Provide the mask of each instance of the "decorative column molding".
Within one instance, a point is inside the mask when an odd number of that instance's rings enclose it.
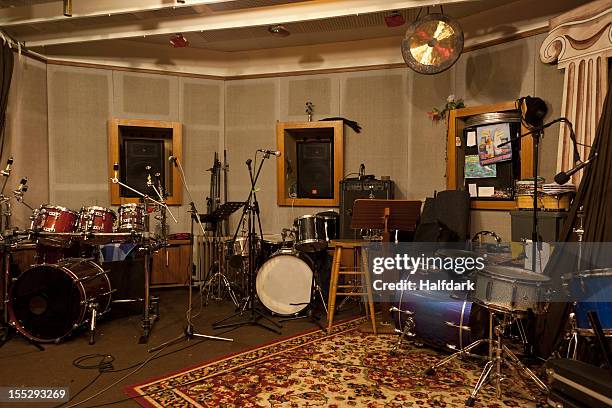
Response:
[[[549,32],[540,49],[540,58],[545,63],[556,64],[565,71],[564,88],[561,114],[566,117],[573,123],[578,142],[587,145],[592,144],[608,87],[608,60],[612,55],[612,0],[599,0],[584,5],[550,20]],[[573,150],[567,126],[561,124],[557,162],[557,171],[567,170],[574,166],[572,154]],[[588,157],[589,149],[583,145],[578,147],[583,161]],[[573,175],[572,181],[575,185],[579,184],[582,172]]]

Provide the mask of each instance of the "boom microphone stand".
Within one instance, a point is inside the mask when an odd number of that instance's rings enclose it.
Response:
[[[261,221],[259,215],[259,208],[256,196],[256,184],[265,160],[269,158],[271,153],[267,151],[265,151],[254,178],[250,159],[246,161],[251,181],[251,189],[248,197],[245,203],[241,219],[235,231],[232,242],[230,241],[232,247],[244,221],[247,220],[248,230],[249,256],[247,277],[248,279],[248,294],[244,304],[239,311],[213,324],[213,329],[229,328],[238,327],[247,325],[258,326],[281,335],[281,332],[277,329],[283,327],[269,318],[257,308],[255,301],[255,272],[256,248],[255,243],[257,235],[255,222],[257,221],[260,235],[263,235],[261,231]],[[220,324],[235,317],[242,316],[245,312],[249,312],[245,320],[233,323],[225,324]],[[264,319],[274,325],[276,328],[268,326],[259,322],[260,319]]]
[[[222,341],[233,341],[233,339],[202,334],[195,332],[192,320],[192,271],[190,266],[189,270],[188,285],[188,306],[186,315],[187,325],[185,328],[183,333],[177,337],[148,350],[149,353],[154,352],[183,340],[192,340],[194,337]],[[191,249],[193,252],[193,219],[196,219],[204,235],[205,235],[205,230],[202,224],[200,215],[197,209],[190,191],[185,179],[184,169],[176,156],[170,156],[169,161],[174,164],[174,166],[178,168],[182,183],[186,191],[190,201],[190,210],[187,211],[191,214]]]

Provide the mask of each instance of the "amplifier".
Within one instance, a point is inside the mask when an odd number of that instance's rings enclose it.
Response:
[[[344,180],[340,182],[340,239],[352,239],[356,237],[356,232],[350,228],[352,217],[352,213],[354,201],[358,199],[370,198],[375,199],[394,199],[394,183],[390,180],[382,180],[371,179],[367,180]]]

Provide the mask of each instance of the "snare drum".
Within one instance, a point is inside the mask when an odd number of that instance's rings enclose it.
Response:
[[[283,249],[275,254],[258,269],[256,280],[256,292],[259,299],[266,308],[275,314],[283,316],[288,316],[296,314],[302,311],[310,304],[313,279],[313,271],[307,257],[296,254],[293,250]]]
[[[130,203],[132,204],[124,204],[119,207],[119,221],[117,230],[120,232],[127,232],[134,231],[141,232],[146,230],[146,219],[147,215],[145,210],[145,206],[142,204]]]
[[[78,231],[86,233],[109,233],[113,232],[115,222],[117,218],[115,212],[106,208],[95,206],[91,206],[89,207],[83,207],[80,212],[77,224]]]
[[[8,303],[8,310],[11,322],[19,332],[29,339],[38,342],[58,342],[68,336],[77,328],[87,323],[90,315],[89,308],[95,306],[98,316],[108,312],[111,300],[111,287],[109,279],[100,266],[88,260],[80,259],[67,259],[55,265],[43,264],[33,266],[18,277],[11,287]]]
[[[550,281],[550,277],[521,268],[495,265],[476,272],[476,280],[475,289],[472,294],[472,300],[480,303],[491,309],[503,312],[526,312],[530,309],[536,313],[542,313],[547,303],[545,297]]]
[[[78,213],[64,207],[44,204],[33,212],[31,229],[37,232],[66,233],[75,232],[78,217]],[[56,247],[65,247],[70,246],[71,237],[56,237],[42,236],[38,238],[38,242],[45,245]]]
[[[295,245],[296,250],[304,252],[314,252],[322,250],[327,247],[325,224],[324,218],[316,215],[304,215],[294,220],[295,234],[296,234]]]
[[[261,241],[261,254],[263,259],[265,260],[269,258],[274,254],[282,249],[291,249],[293,246],[293,238],[285,237],[281,234],[263,234],[263,237]]]
[[[599,269],[597,270],[591,270],[581,271],[575,274],[564,275],[564,280],[568,283],[571,295],[575,302],[574,309],[576,320],[576,325],[581,334],[588,335],[593,335],[594,333],[587,315],[587,311],[595,311],[599,317],[605,336],[612,336],[612,269]]]

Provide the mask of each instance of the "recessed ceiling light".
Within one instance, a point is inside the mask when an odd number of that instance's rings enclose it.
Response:
[[[274,25],[268,27],[268,30],[272,35],[280,37],[286,37],[290,35],[291,33],[282,25]]]

